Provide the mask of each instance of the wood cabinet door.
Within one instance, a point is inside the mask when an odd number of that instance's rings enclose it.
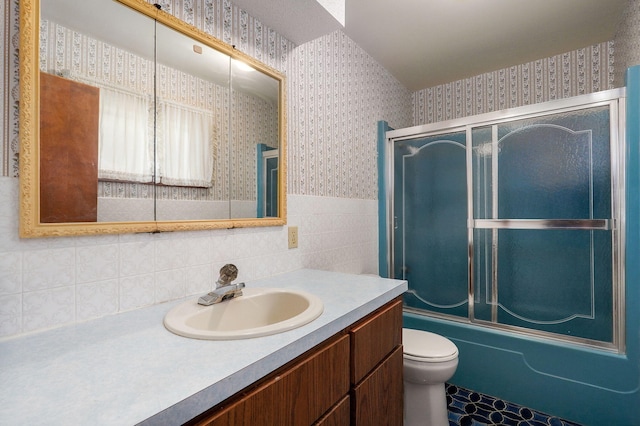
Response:
[[[351,382],[354,386],[393,350],[402,343],[402,301],[398,299],[388,304],[369,317],[352,328],[350,332],[351,338]]]
[[[232,399],[227,407],[222,407],[192,424],[219,426],[299,426],[312,425],[349,392],[349,335],[344,335],[336,341],[312,353],[296,364],[271,376],[268,380],[236,401]]]
[[[99,115],[99,88],[41,72],[40,101],[40,221],[44,223],[83,222],[97,222],[98,161]]]
[[[372,373],[353,389],[352,398],[352,426],[403,426],[403,378],[402,374],[403,364],[403,356],[402,345],[393,351]]]

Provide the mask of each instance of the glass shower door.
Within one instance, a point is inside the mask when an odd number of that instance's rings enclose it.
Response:
[[[405,295],[405,306],[463,317],[468,317],[468,264],[466,142],[466,132],[461,131],[430,137],[401,141],[394,144],[394,191],[395,251],[394,276],[409,280],[409,290]]]
[[[617,108],[612,101],[566,107],[550,111],[540,110],[507,117],[496,114],[488,119],[391,139],[393,152],[392,236],[391,272],[393,277],[407,279],[409,288],[404,297],[405,310],[471,322],[486,326],[553,338],[590,346],[619,349],[623,347],[623,315],[620,302],[624,289],[624,281],[619,271],[623,250],[620,239],[621,209],[618,194],[623,183],[624,167],[616,138]]]
[[[612,317],[612,213],[610,135],[609,108],[606,106],[474,128],[472,134],[473,144],[474,254],[474,319],[527,328],[574,337],[609,342],[613,340]]]

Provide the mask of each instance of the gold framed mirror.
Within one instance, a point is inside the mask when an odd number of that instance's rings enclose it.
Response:
[[[20,0],[20,237],[40,237],[174,231],[286,225],[286,129],[285,78],[281,73],[143,0]]]

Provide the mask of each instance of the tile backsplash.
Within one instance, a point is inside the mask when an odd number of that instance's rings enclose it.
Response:
[[[0,338],[52,328],[204,293],[211,289],[223,264],[234,263],[240,269],[239,280],[249,281],[303,268],[310,268],[355,273],[377,273],[377,234],[370,232],[377,227],[377,201],[369,200],[293,195],[288,196],[288,225],[299,227],[299,248],[287,249],[287,227],[277,227],[153,234],[136,234],[38,239],[18,239],[18,179],[0,176],[0,199],[9,201],[0,205]]]

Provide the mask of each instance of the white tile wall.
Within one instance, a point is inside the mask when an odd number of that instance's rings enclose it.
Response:
[[[277,227],[156,234],[138,234],[26,240],[18,238],[18,179],[0,176],[0,339],[88,320],[184,297],[200,295],[210,290],[222,264],[235,263],[240,269],[239,280],[248,281],[306,267],[354,273],[377,273],[377,201],[326,197],[288,195],[288,223],[299,227],[299,249],[287,249],[287,227]]]

